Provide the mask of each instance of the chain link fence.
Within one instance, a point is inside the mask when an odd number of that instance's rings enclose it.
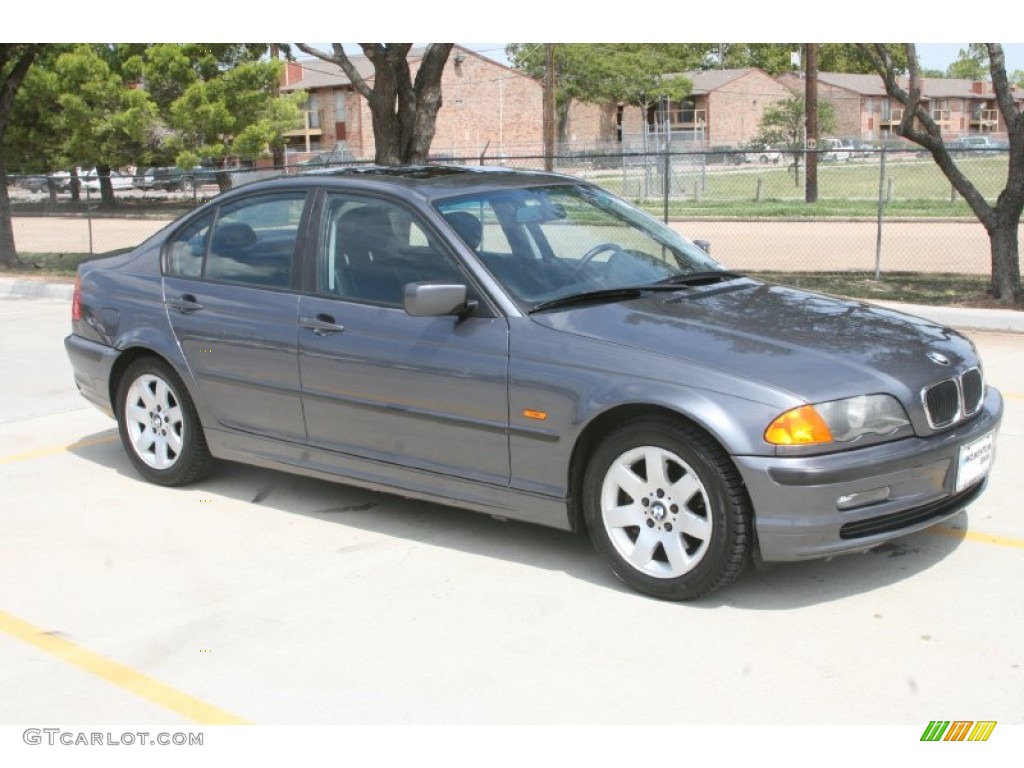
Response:
[[[817,202],[805,203],[805,168],[810,152],[782,152],[764,148],[751,150],[697,150],[626,153],[565,152],[553,159],[554,170],[593,182],[664,219],[689,238],[710,241],[713,256],[731,268],[752,271],[831,271],[949,273],[984,276],[991,271],[988,235],[929,155],[913,150],[824,150],[817,152]],[[220,193],[214,177],[196,178],[169,188],[144,187],[127,175],[114,188],[115,205],[103,205],[95,179],[80,185],[76,200],[63,176],[9,176],[16,243],[20,253],[104,253],[138,244],[177,217]],[[964,150],[955,158],[958,166],[987,198],[993,202],[1007,181],[1008,152]],[[484,157],[444,158],[442,162],[539,170],[546,166],[541,155],[493,158]],[[306,164],[277,169],[236,170],[228,174],[233,187],[273,176],[303,172],[317,166]]]

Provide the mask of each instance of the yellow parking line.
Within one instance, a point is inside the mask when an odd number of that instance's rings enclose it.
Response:
[[[19,462],[61,453],[75,449],[113,442],[118,439],[118,434],[114,433],[81,440],[74,443],[55,446],[50,446],[8,456],[0,457],[0,464]]]
[[[953,528],[945,526],[937,526],[927,530],[939,534],[959,538],[963,538],[975,542],[992,544],[1000,546],[1020,549],[1024,549],[1024,539],[1020,539],[998,536],[997,535]]]
[[[34,625],[0,610],[0,630],[9,634],[57,658],[195,722],[206,725],[227,724],[250,724],[246,720],[213,706],[151,678],[138,671],[69,642]]]

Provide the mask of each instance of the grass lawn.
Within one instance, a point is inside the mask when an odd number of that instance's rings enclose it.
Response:
[[[885,300],[937,306],[1006,307],[996,303],[988,292],[990,282],[989,277],[942,273],[883,273],[877,281],[873,272],[763,272],[750,275],[766,281],[844,297],[868,300]]]
[[[714,166],[703,169],[698,165],[681,161],[674,165],[669,210],[670,216],[766,218],[770,217],[877,216],[880,187],[880,165],[877,158],[818,164],[818,203],[805,204],[803,186],[794,184],[793,172],[782,163],[775,165]],[[881,189],[885,216],[938,217],[974,217],[969,208],[953,191],[949,182],[931,159],[899,158],[887,162]],[[622,170],[587,173],[591,180],[656,214],[663,211],[663,182],[656,168],[646,171],[641,167],[627,167]],[[1006,157],[980,157],[958,160],[958,166],[992,203],[1006,184],[1008,161]]]

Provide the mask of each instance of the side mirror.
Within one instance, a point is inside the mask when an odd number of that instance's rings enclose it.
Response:
[[[410,316],[435,317],[452,315],[461,316],[468,315],[476,306],[476,302],[466,302],[467,290],[466,285],[456,284],[418,283],[408,283],[404,290],[404,309]]]
[[[694,244],[706,253],[710,255],[711,247],[710,241],[702,239],[698,239],[693,241]]]

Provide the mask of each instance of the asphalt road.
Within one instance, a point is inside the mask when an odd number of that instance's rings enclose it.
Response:
[[[77,396],[61,341],[70,326],[66,301],[0,299],[0,484],[0,691],[0,724],[248,722],[270,724],[901,724],[922,728],[935,718],[989,720],[1024,725],[1024,528],[1015,482],[1024,460],[1024,335],[975,333],[990,382],[1004,391],[1007,407],[990,488],[977,504],[950,523],[860,555],[747,572],[738,583],[701,602],[671,605],[626,591],[605,569],[584,539],[569,534],[289,475],[228,464],[206,481],[185,489],[164,489],[139,480],[117,442],[115,424]]]

